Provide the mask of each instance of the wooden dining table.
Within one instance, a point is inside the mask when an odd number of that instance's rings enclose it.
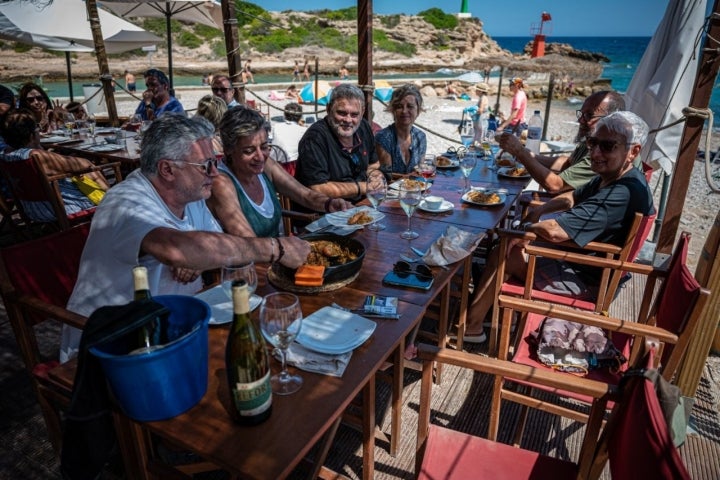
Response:
[[[256,479],[284,479],[301,464],[315,444],[320,445],[312,475],[317,475],[344,412],[356,397],[362,398],[363,479],[374,478],[375,412],[375,376],[391,360],[393,371],[390,453],[398,448],[401,415],[403,355],[407,338],[418,326],[430,304],[439,299],[441,309],[438,342],[445,345],[448,318],[451,281],[461,270],[465,281],[469,280],[471,256],[442,268],[433,266],[434,282],[428,291],[384,284],[383,278],[403,255],[414,255],[409,247],[425,250],[453,225],[480,236],[503,220],[516,196],[507,195],[504,205],[481,207],[461,203],[457,191],[459,176],[438,175],[432,189],[454,203],[456,207],[448,214],[435,214],[418,211],[412,220],[412,226],[420,235],[412,241],[402,240],[399,235],[407,228],[407,217],[396,202],[390,201],[382,205],[385,229],[378,232],[365,228],[352,235],[365,246],[365,257],[358,276],[350,284],[335,290],[318,293],[297,292],[305,316],[334,303],[347,308],[359,308],[368,294],[398,297],[399,319],[373,319],[378,326],[370,338],[353,352],[351,360],[341,378],[291,369],[303,376],[304,384],[298,392],[287,396],[273,396],[273,410],[269,419],[256,427],[241,426],[231,421],[224,353],[229,326],[211,326],[209,333],[209,378],[207,391],[199,403],[187,411],[169,420],[142,423],[131,420],[118,411],[116,423],[129,478],[149,478],[154,475],[161,477],[168,472],[153,454],[149,433],[170,444],[191,451],[212,465],[243,478]],[[268,265],[258,265],[258,294],[263,295],[277,290],[266,275]],[[74,372],[71,363],[50,372],[54,379],[72,384]],[[273,372],[279,371],[279,362],[271,361]],[[467,309],[466,295],[462,308]],[[252,315],[257,320],[257,311]]]
[[[120,162],[122,175],[125,176],[140,165],[140,145],[137,133],[129,131],[123,131],[126,136],[125,145],[116,145],[107,141],[114,137],[114,129],[108,128],[99,128],[95,138],[90,137],[86,131],[81,132],[75,131],[72,136],[57,142],[43,142],[44,147],[65,155],[75,156],[85,158],[98,165],[114,162]],[[53,135],[51,138],[60,138]]]

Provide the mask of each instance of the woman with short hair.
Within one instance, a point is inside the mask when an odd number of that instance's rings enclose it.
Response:
[[[380,162],[380,167],[383,171],[398,174],[406,174],[412,172],[424,157],[427,147],[426,134],[413,125],[422,110],[423,102],[422,96],[416,86],[412,84],[405,84],[395,89],[386,110],[393,115],[394,123],[380,130],[375,136],[377,156]]]

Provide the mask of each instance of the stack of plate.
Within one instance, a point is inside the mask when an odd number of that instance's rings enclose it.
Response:
[[[321,353],[337,355],[349,352],[363,344],[372,334],[376,327],[376,323],[358,315],[342,310],[328,306],[324,307],[303,319],[301,329],[296,341],[308,349]]]

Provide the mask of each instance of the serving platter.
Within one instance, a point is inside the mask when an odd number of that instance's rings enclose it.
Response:
[[[377,211],[370,207],[362,206],[346,210],[330,213],[325,216],[329,224],[338,227],[359,227],[372,224],[384,218],[385,217],[384,213]],[[373,220],[362,224],[354,224],[352,225],[348,224],[348,220],[354,215],[360,212],[365,212]]]
[[[515,168],[511,167],[502,167],[498,169],[498,176],[513,179],[526,179],[531,177],[527,170],[525,174],[521,175],[514,175],[510,172],[513,172]]]
[[[505,194],[490,190],[483,191],[475,190],[471,190],[470,192],[466,192],[461,198],[464,202],[480,206],[494,206],[501,205],[505,202],[507,198]],[[490,194],[495,193],[499,197],[499,201],[495,202],[486,202],[474,200],[473,196],[479,193]]]

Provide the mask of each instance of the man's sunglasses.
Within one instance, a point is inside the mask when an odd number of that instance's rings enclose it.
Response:
[[[576,110],[576,117],[578,121],[582,119],[583,119],[587,122],[591,121],[592,119],[599,118],[603,118],[608,115],[596,115],[592,113],[583,112],[582,110]]]
[[[429,280],[433,279],[433,274],[431,269],[426,264],[419,264],[414,267],[409,263],[405,261],[397,261],[393,267],[393,272],[401,278],[404,278],[413,273],[419,280]]]
[[[190,162],[184,161],[178,163],[183,163],[191,165],[200,167],[200,170],[207,175],[210,173],[212,168],[218,169],[218,160],[215,158],[210,158],[205,161],[201,163]]]
[[[217,92],[224,93],[228,92],[232,90],[232,88],[225,88],[217,87],[213,87],[210,89],[214,92]]]
[[[609,153],[613,152],[618,145],[622,145],[624,143],[611,140],[601,140],[595,137],[587,137],[585,141],[587,148],[591,153],[595,147],[599,147],[602,153]],[[626,143],[625,145],[631,145]]]

